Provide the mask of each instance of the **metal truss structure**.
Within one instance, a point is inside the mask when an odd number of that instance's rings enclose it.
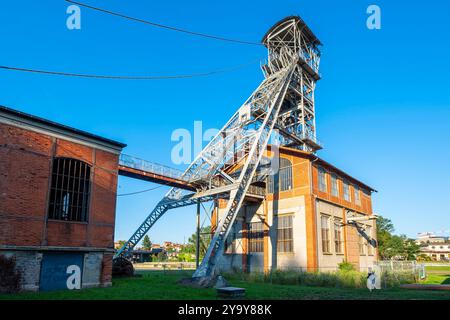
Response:
[[[129,257],[133,248],[143,237],[153,225],[167,210],[221,198],[228,200],[205,256],[193,276],[194,279],[208,279],[214,275],[218,259],[222,253],[225,240],[245,199],[251,192],[252,188],[266,178],[267,171],[262,170],[264,154],[272,134],[276,129],[282,138],[281,144],[310,152],[320,149],[320,145],[316,139],[314,95],[316,81],[320,79],[319,73],[320,53],[318,47],[320,43],[301,18],[293,16],[284,19],[272,27],[262,40],[268,51],[268,59],[262,66],[265,79],[196,158],[181,177],[198,191],[194,192],[173,187],[165,196],[133,235],[117,253],[115,257]]]

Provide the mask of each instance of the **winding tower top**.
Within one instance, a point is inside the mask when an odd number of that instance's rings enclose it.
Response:
[[[202,202],[207,202],[219,199],[227,199],[226,207],[221,210],[221,217],[201,264],[192,277],[200,284],[211,280],[218,269],[219,258],[222,254],[225,242],[247,195],[251,194],[253,188],[265,180],[271,170],[263,170],[265,166],[263,159],[272,134],[277,130],[282,145],[310,152],[314,152],[321,148],[316,139],[314,92],[316,83],[319,79],[320,43],[313,33],[299,17],[288,17],[275,24],[263,38],[263,43],[268,49],[268,59],[262,66],[265,78],[216,135],[197,156],[180,178],[187,181],[195,190],[184,190],[179,187],[172,188],[157,205],[135,232],[116,254],[114,259],[130,256],[133,249],[159,218],[169,210]]]
[[[283,19],[270,28],[261,41],[268,48],[268,57],[266,63],[262,65],[263,74],[268,77],[282,69],[292,60],[286,57],[297,57],[298,64],[280,113],[276,128],[282,135],[281,144],[310,152],[314,152],[322,148],[316,137],[315,112],[315,105],[314,94],[316,83],[320,78],[319,69],[321,53],[319,48],[321,42],[301,18],[297,16],[290,16]]]

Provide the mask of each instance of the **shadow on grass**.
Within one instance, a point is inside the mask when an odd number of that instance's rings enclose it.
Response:
[[[441,284],[450,285],[450,274],[442,275],[447,278],[445,279],[441,282]]]

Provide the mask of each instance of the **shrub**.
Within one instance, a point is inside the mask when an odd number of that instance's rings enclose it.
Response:
[[[366,274],[355,271],[337,272],[311,272],[287,270],[274,270],[266,273],[259,272],[245,273],[238,271],[231,272],[224,274],[224,278],[259,283],[268,283],[284,285],[298,285],[307,286],[330,287],[338,287],[359,288],[365,286]]]
[[[16,262],[14,257],[9,258],[3,255],[0,255],[0,293],[14,293],[20,291],[20,287],[22,275],[20,271],[16,270]]]
[[[292,270],[273,270],[266,273],[258,272],[246,273],[237,270],[223,274],[226,279],[252,282],[257,283],[268,283],[284,285],[296,285],[316,287],[358,288],[365,288],[367,280],[367,273],[354,270],[352,265],[352,270],[346,265],[338,271],[332,272],[311,272]],[[395,287],[401,284],[411,283],[415,283],[415,278],[413,274],[406,272],[401,273],[397,272],[386,272],[382,274],[382,286],[386,288],[391,287]]]
[[[398,272],[386,271],[382,273],[381,283],[384,288],[393,287],[398,287],[399,285],[416,283],[417,281],[416,276],[410,272]]]
[[[348,262],[348,261],[344,261],[340,263],[339,263],[338,267],[340,271],[346,272],[347,271],[355,271],[354,265]]]

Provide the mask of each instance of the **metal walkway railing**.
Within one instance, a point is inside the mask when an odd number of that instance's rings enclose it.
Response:
[[[121,154],[119,158],[119,165],[122,166],[161,176],[170,178],[175,179],[182,182],[190,183],[189,177],[185,175],[183,171],[169,167],[159,164],[154,163],[138,158],[124,154]],[[264,187],[260,187],[251,185],[248,192],[250,194],[260,196],[265,196],[266,192]]]
[[[183,176],[184,172],[180,170],[172,168],[159,164],[154,163],[138,158],[123,154],[121,154],[119,160],[119,165],[151,173],[158,175],[175,179],[183,181],[188,182],[188,178]]]

